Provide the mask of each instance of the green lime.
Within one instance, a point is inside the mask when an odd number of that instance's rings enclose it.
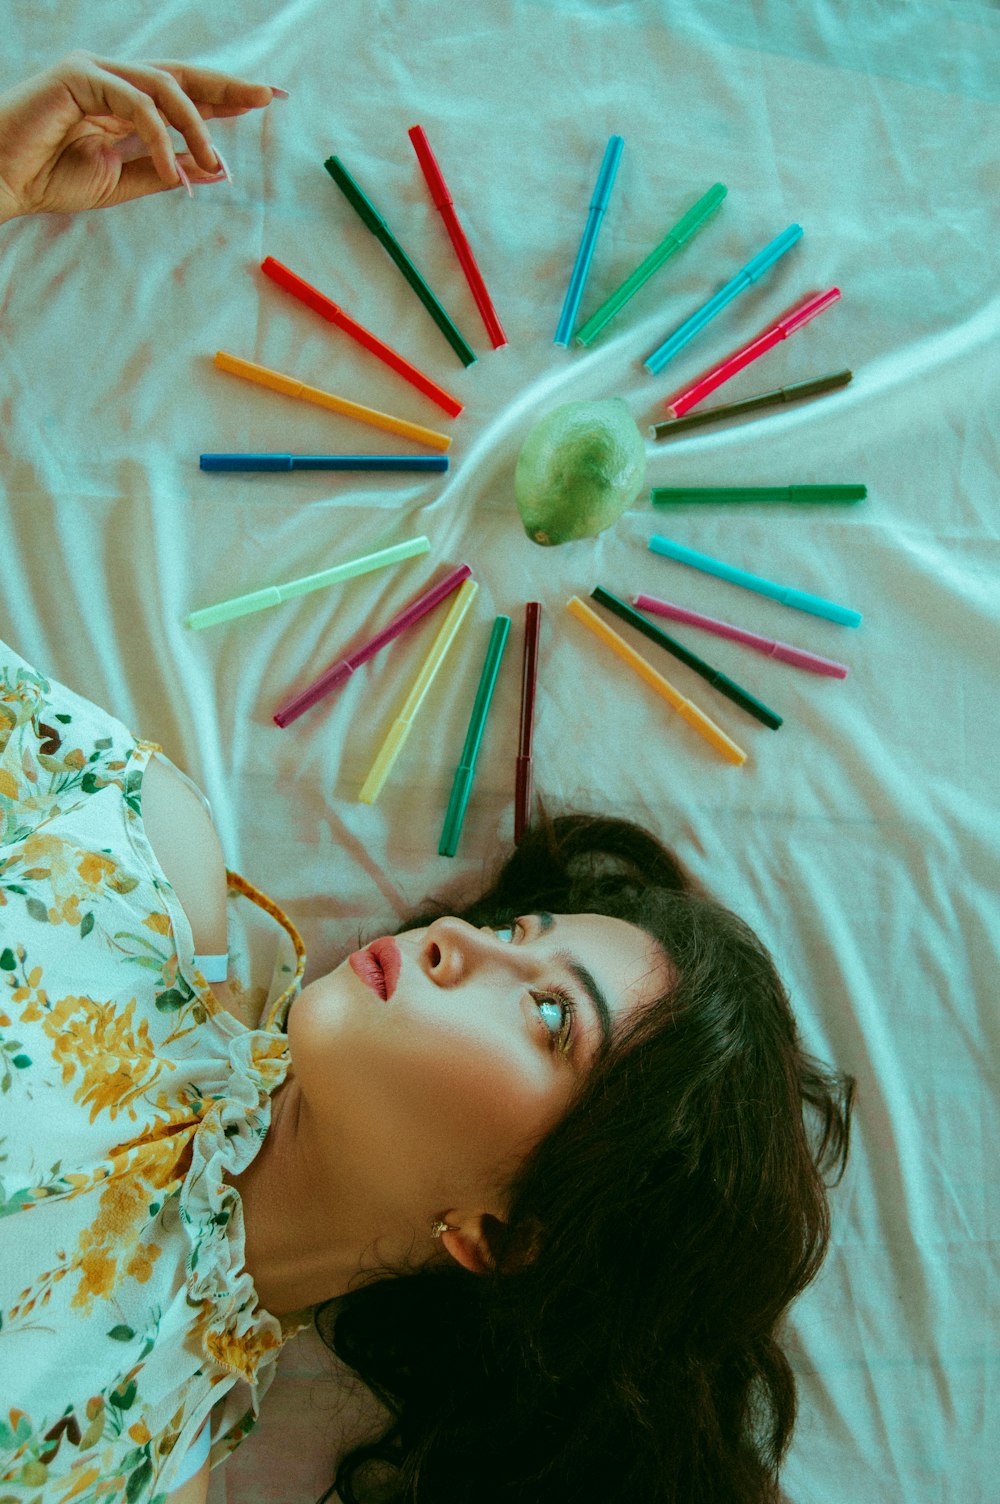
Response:
[[[515,492],[518,509],[528,536],[537,543],[550,546],[597,535],[617,520],[636,498],[645,480],[646,446],[624,400],[619,398],[596,401],[575,401],[562,406],[545,415],[530,432],[520,452],[515,473]]]

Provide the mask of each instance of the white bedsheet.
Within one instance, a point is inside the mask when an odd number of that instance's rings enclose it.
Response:
[[[994,4],[815,0],[419,4],[266,0],[46,7],[13,0],[3,53],[3,88],[79,45],[113,58],[202,60],[290,90],[289,101],[212,129],[235,183],[158,196],[117,211],[19,221],[0,230],[1,633],[37,666],[107,707],[187,770],[212,801],[228,863],[281,900],[305,934],[312,977],[340,958],[361,924],[390,927],[428,892],[473,884],[511,834],[524,602],[543,602],[535,756],[537,788],[551,805],[615,810],[653,825],[772,948],[791,989],[807,1047],[859,1077],[852,1163],[834,1201],[832,1252],[789,1323],[802,1411],[783,1482],[795,1504],[985,1504],[1000,1497],[987,1440],[998,1422],[997,964],[998,430],[1000,13]],[[538,416],[566,400],[622,395],[645,431],[664,400],[807,293],[837,285],[842,300],[707,400],[712,405],[850,366],[849,388],[775,414],[647,446],[650,485],[864,482],[869,498],[856,506],[653,509],[647,493],[600,538],[543,550],[524,537],[513,502],[513,465]],[[623,625],[621,633],[749,752],[732,768],[567,614],[565,601],[600,584],[623,597],[643,589],[846,662],[846,681],[815,677],[691,629],[663,626],[785,716],[780,732],[765,729]],[[342,1441],[325,1349],[307,1332],[287,1348],[259,1430],[211,1481],[212,1504],[309,1504],[328,1483]],[[442,617],[428,618],[284,732],[270,722],[276,707],[441,573],[468,561],[480,588],[469,620],[383,795],[373,808],[356,802],[359,787]],[[220,348],[455,436],[447,476],[204,475],[197,463],[205,450],[426,452],[390,435],[253,387],[213,368]],[[729,194],[715,221],[653,278],[589,350],[556,348],[553,337],[602,153],[615,132],[626,144],[579,315],[585,318],[716,180]],[[201,633],[184,626],[188,611],[425,532],[430,555]],[[455,421],[261,275],[265,255],[286,262],[466,403]],[[457,858],[435,853],[490,626],[499,612],[513,621]],[[322,168],[339,154],[417,262],[480,357],[467,371]],[[648,553],[652,531],[863,612],[857,631],[805,615]],[[415,122],[426,127],[510,342],[494,353],[406,137]],[[658,342],[791,222],[805,229],[801,242],[654,379],[640,364]]]

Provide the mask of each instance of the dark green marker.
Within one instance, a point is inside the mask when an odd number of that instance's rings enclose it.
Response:
[[[717,690],[771,729],[777,729],[783,724],[783,719],[750,693],[744,690],[720,671],[715,669],[651,623],[637,611],[598,585],[590,594],[596,600],[695,671]]]
[[[826,376],[794,384],[733,403],[715,406],[649,427],[650,436],[655,439],[669,438],[699,427],[825,393],[846,385],[852,380],[852,370],[846,369]]]
[[[330,156],[323,165],[363,222],[383,245],[463,363],[467,367],[477,361],[477,356],[465,340],[426,282],[392,234],[384,220],[337,156]]]
[[[772,502],[792,504],[801,503],[847,503],[866,499],[867,487],[862,484],[832,484],[747,487],[653,487],[650,494],[653,504]]]

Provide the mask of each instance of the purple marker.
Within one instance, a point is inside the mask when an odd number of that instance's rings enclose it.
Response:
[[[367,642],[344,658],[331,665],[309,686],[275,713],[273,719],[278,726],[285,727],[327,694],[340,687],[360,665],[372,658],[379,650],[414,624],[461,584],[471,573],[471,567],[464,563],[452,571],[444,578],[410,603],[394,619]]]
[[[645,594],[637,594],[632,599],[637,608],[703,628],[717,635],[742,642],[777,659],[822,675],[845,678],[849,669],[841,664],[787,644],[760,635]]]

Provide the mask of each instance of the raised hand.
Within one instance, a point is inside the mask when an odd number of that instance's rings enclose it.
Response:
[[[282,90],[241,80],[213,69],[177,62],[117,62],[75,50],[46,70],[0,96],[0,220],[22,215],[109,207],[181,186],[180,166],[192,183],[221,182],[227,174],[204,122],[208,119],[229,117],[267,106]],[[149,154],[124,163],[119,152],[125,142],[138,134]],[[168,126],[179,131],[189,150],[176,157]]]

